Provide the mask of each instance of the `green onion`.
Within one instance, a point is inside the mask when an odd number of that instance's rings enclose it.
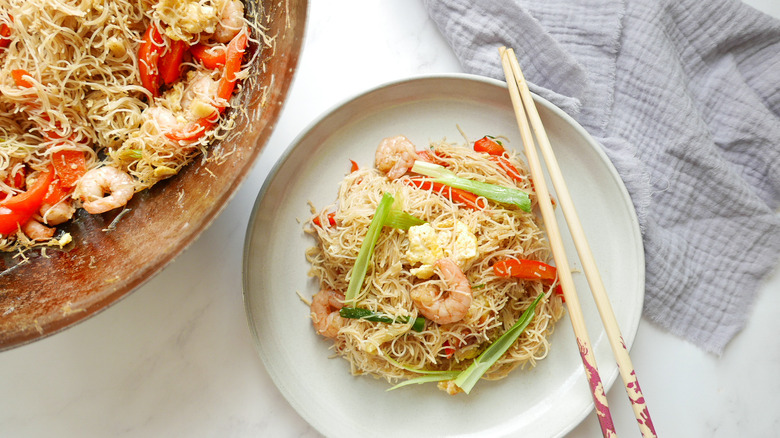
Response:
[[[120,154],[122,158],[126,158],[140,160],[143,156],[142,151],[137,149],[126,149],[122,151],[121,150]]]
[[[402,381],[387,390],[390,391],[405,386],[413,384],[421,384],[431,382],[435,382],[452,380],[457,377],[459,373],[456,371],[443,371],[439,372],[436,372],[436,374],[427,374],[422,376],[409,379]],[[411,370],[415,372],[419,372],[419,370]]]
[[[421,317],[416,317],[414,322],[412,325],[412,330],[413,330],[417,332],[422,332],[424,328],[425,324],[425,318]]]
[[[422,374],[422,376],[403,381],[388,389],[390,391],[405,386],[413,384],[419,384],[431,382],[452,380],[456,378],[460,372],[458,371],[448,371],[426,370],[417,369],[409,367],[398,362],[386,355],[385,358],[391,363],[403,369],[420,374]]]
[[[406,385],[440,381],[453,380],[455,384],[468,394],[481,377],[508,349],[528,326],[534,316],[536,306],[545,293],[541,293],[524,312],[511,328],[497,339],[484,351],[476,358],[468,368],[462,371],[443,371],[416,369],[404,365],[386,356],[387,360],[396,366],[415,373],[423,374],[423,376],[403,381],[387,390],[392,390]]]
[[[346,303],[354,303],[357,295],[362,286],[369,263],[373,255],[374,249],[384,224],[395,198],[386,192],[378,205],[374,216],[370,224],[366,235],[362,244],[355,262],[345,297]]]
[[[393,208],[390,211],[384,223],[385,226],[404,230],[408,230],[412,226],[423,225],[426,221],[418,218],[404,211]]]
[[[454,382],[458,386],[466,393],[468,394],[473,387],[482,376],[508,349],[517,339],[529,324],[535,313],[535,308],[545,293],[541,293],[524,312],[514,325],[489,346],[483,353],[479,355],[469,367],[458,375]]]
[[[418,160],[413,164],[412,171],[429,177],[434,181],[452,187],[468,191],[476,195],[481,196],[496,202],[515,205],[524,211],[530,212],[531,208],[531,203],[528,194],[518,189],[472,180],[456,176],[455,173],[439,165]]]
[[[389,315],[379,312],[372,311],[368,309],[353,307],[344,307],[339,311],[341,317],[354,319],[364,319],[373,322],[379,322],[391,324],[394,323],[400,323],[405,324],[409,322],[410,318],[407,316],[399,316],[395,318]],[[424,317],[416,317],[411,329],[417,332],[421,332],[424,327],[425,321]]]

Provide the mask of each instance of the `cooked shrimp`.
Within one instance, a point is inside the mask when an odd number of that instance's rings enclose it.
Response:
[[[56,230],[41,223],[35,219],[29,219],[21,228],[22,232],[30,239],[36,241],[46,241],[52,238]]]
[[[126,173],[114,167],[105,166],[90,170],[84,174],[77,184],[73,195],[81,199],[83,208],[91,214],[99,214],[126,205],[134,193],[133,178]]]
[[[386,173],[389,178],[393,180],[401,177],[414,165],[414,161],[420,159],[416,151],[414,146],[409,139],[404,136],[401,135],[393,137],[389,137],[382,140],[377,148],[375,156],[376,166],[379,170]]]
[[[207,117],[213,117],[218,111],[213,103],[217,96],[218,82],[210,74],[202,72],[197,72],[190,77],[186,87],[182,93],[181,101],[181,105],[186,114],[185,117],[192,121]]]
[[[219,105],[217,95],[218,82],[208,73],[198,72],[191,74],[185,87],[181,91],[163,95],[169,100],[169,104],[175,107],[181,106],[181,110],[174,111],[165,106],[155,104],[145,109],[143,113],[144,120],[151,120],[156,128],[150,131],[155,135],[163,134],[171,144],[180,145],[177,141],[168,137],[172,133],[186,131],[199,120],[210,120],[218,117],[219,110],[216,105]],[[186,140],[198,140],[194,137]]]
[[[435,265],[440,277],[447,286],[447,290],[441,290],[432,283],[424,283],[412,289],[410,296],[413,302],[422,315],[438,324],[447,324],[459,321],[465,317],[472,302],[472,291],[468,281],[463,272],[453,260],[449,258],[438,259]]]
[[[322,335],[329,338],[335,338],[340,328],[343,324],[343,320],[338,311],[343,307],[344,296],[340,293],[335,292],[331,290],[323,289],[313,296],[313,299],[310,307],[312,322],[317,332]]]
[[[213,39],[221,43],[228,43],[241,30],[244,25],[244,6],[242,2],[238,0],[231,0],[226,2],[221,12],[219,21],[215,27],[215,31],[213,35]]]
[[[53,205],[46,203],[42,204],[39,211],[42,217],[44,224],[51,225],[57,225],[66,222],[71,219],[75,212],[75,208],[70,199],[64,199]]]
[[[175,115],[170,109],[160,106],[156,106],[151,106],[144,110],[144,115],[155,122],[156,125],[159,132],[168,132],[182,125]]]

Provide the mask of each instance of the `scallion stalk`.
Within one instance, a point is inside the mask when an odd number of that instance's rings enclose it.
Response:
[[[416,173],[429,177],[434,181],[455,188],[462,189],[496,202],[515,205],[524,211],[530,212],[531,208],[531,203],[528,194],[518,189],[472,180],[465,178],[459,177],[453,172],[437,164],[416,160],[411,170]]]
[[[460,373],[454,381],[455,384],[468,394],[482,376],[509,348],[526,328],[534,317],[536,307],[538,303],[545,294],[541,292],[531,305],[525,310],[521,316],[510,329],[493,342],[487,349],[480,354],[468,368]]]
[[[373,255],[374,249],[389,212],[394,201],[393,196],[386,192],[378,205],[360,249],[353,268],[352,273],[345,296],[345,302],[348,304],[354,304],[356,298],[362,286],[369,263]]]
[[[339,312],[341,317],[355,319],[364,319],[373,322],[379,322],[391,324],[394,323],[399,323],[404,324],[409,322],[410,318],[407,316],[402,316],[394,317],[380,312],[376,312],[368,309],[353,307],[344,307]],[[425,321],[424,317],[416,317],[411,329],[417,332],[421,332],[424,327]]]
[[[392,390],[412,384],[419,384],[437,381],[453,380],[455,384],[468,394],[474,386],[490,367],[504,354],[531,322],[535,314],[535,308],[545,293],[541,293],[523,313],[511,328],[497,339],[480,354],[468,368],[462,371],[444,371],[417,369],[406,366],[388,357],[385,358],[395,365],[406,370],[420,374],[422,376],[403,381],[387,390]]]
[[[412,368],[402,364],[387,356],[385,356],[386,360],[398,367],[421,375],[422,376],[402,381],[387,390],[390,391],[405,386],[413,384],[421,384],[431,382],[446,381],[455,379],[458,375],[460,371],[448,371],[424,370]]]
[[[426,222],[404,211],[393,208],[390,211],[384,223],[385,226],[404,230],[408,230],[412,226],[422,225]]]

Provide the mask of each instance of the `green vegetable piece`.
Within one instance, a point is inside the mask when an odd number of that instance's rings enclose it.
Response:
[[[388,389],[390,391],[405,386],[413,384],[419,384],[437,381],[441,381],[452,380],[456,378],[460,372],[458,371],[443,371],[418,369],[412,368],[402,364],[386,355],[385,356],[386,360],[396,366],[403,369],[420,374],[422,374],[422,376],[403,381]]]
[[[377,312],[362,308],[352,307],[343,307],[339,312],[341,317],[355,319],[364,319],[373,322],[379,322],[391,324],[394,323],[398,323],[405,324],[409,322],[409,316],[401,316],[394,318],[381,312]],[[417,317],[412,325],[411,329],[417,332],[421,332],[424,327],[425,321],[424,317]]]
[[[459,375],[457,371],[446,371],[439,374],[431,374],[413,378],[402,381],[387,390],[388,391],[394,390],[399,388],[405,386],[413,384],[421,384],[430,382],[434,382],[452,380]]]
[[[378,206],[357,256],[355,263],[345,296],[345,302],[349,304],[354,304],[358,293],[361,289],[369,263],[373,255],[375,246],[394,200],[392,195],[385,193]]]
[[[398,362],[388,356],[384,356],[389,362],[405,370],[421,374],[422,376],[403,381],[388,389],[388,391],[412,384],[419,384],[437,381],[453,380],[455,384],[468,394],[483,375],[509,348],[529,325],[535,314],[535,308],[545,293],[541,293],[523,313],[513,326],[492,343],[485,351],[476,358],[468,368],[462,371],[444,371],[417,369],[409,367]]]
[[[363,319],[374,322],[392,323],[395,322],[392,318],[381,313],[362,308],[352,307],[343,307],[339,312],[342,317],[354,319]]]
[[[517,339],[530,323],[535,313],[535,308],[545,293],[541,293],[524,312],[521,316],[511,328],[492,343],[483,353],[479,355],[469,367],[461,372],[454,381],[455,384],[468,394],[482,376],[508,349]]]
[[[414,322],[411,328],[413,331],[418,332],[422,332],[424,328],[425,324],[425,318],[421,317],[417,317]]]
[[[515,205],[524,211],[531,212],[531,203],[528,194],[518,189],[462,178],[455,175],[455,173],[439,165],[418,160],[413,164],[412,171],[429,177],[434,181],[451,187],[461,189],[497,202],[502,203]]]
[[[423,225],[426,221],[418,218],[402,210],[393,208],[390,211],[384,223],[385,226],[404,230],[408,230],[412,226]]]

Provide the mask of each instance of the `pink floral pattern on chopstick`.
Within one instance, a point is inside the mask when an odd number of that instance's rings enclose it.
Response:
[[[626,390],[636,415],[637,422],[639,425],[642,436],[646,438],[657,437],[648,409],[637,378],[635,369],[630,369],[631,380],[626,383]],[[627,351],[626,345],[621,335],[620,341],[623,349]]]
[[[617,436],[614,426],[613,420],[609,409],[605,391],[597,368],[592,354],[585,342],[584,342],[577,336],[577,341],[582,361],[587,375],[587,379],[590,386],[593,397],[595,407],[602,433],[605,438],[613,438]]]

